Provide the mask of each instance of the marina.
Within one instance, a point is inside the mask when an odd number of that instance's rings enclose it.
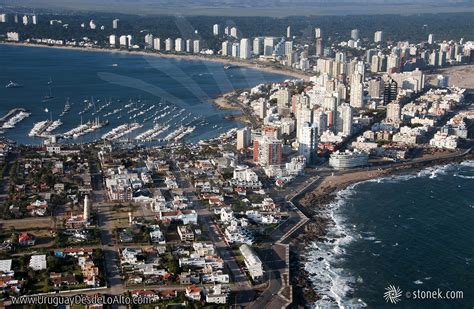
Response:
[[[228,76],[230,87],[221,90],[212,74],[204,74],[196,80],[197,85],[204,93],[196,94],[180,82],[160,73],[160,67],[175,66],[187,76],[197,76],[202,73],[222,70],[222,64],[208,63],[196,66],[189,66],[187,61],[134,55],[120,55],[69,50],[56,50],[22,47],[0,46],[0,51],[4,57],[0,60],[0,64],[5,70],[0,71],[0,81],[4,87],[0,88],[0,113],[5,116],[0,122],[0,130],[4,131],[3,136],[24,144],[42,144],[47,136],[55,135],[59,143],[82,143],[100,140],[112,129],[130,123],[138,123],[137,127],[122,136],[113,136],[112,141],[118,142],[125,137],[136,143],[146,142],[159,145],[165,143],[175,142],[175,138],[181,141],[197,142],[201,139],[212,138],[230,129],[243,126],[239,123],[227,120],[225,116],[232,112],[216,109],[210,102],[213,97],[234,89],[247,87],[249,83],[258,84],[264,81],[281,81],[285,76],[251,70],[232,70],[232,76]],[[146,91],[132,84],[123,86],[98,76],[104,72],[118,74],[129,77],[135,80],[157,86],[160,90],[155,92]],[[10,110],[20,110],[31,115],[22,114],[3,127],[5,123],[19,112],[6,117]],[[10,81],[21,86],[27,87],[27,91],[5,88]],[[30,68],[28,72],[20,70],[10,63],[21,63]],[[178,130],[171,139],[165,140],[166,136]],[[186,132],[181,127],[196,127]],[[144,70],[151,63],[155,69]],[[112,67],[112,63],[120,63],[120,67]],[[64,74],[64,72],[74,72],[74,74]]]
[[[27,118],[32,114],[27,112],[26,111],[26,110],[18,108],[18,109],[11,110],[9,113],[0,119],[0,124],[2,129],[11,129],[15,128],[16,124],[20,123],[22,121]]]

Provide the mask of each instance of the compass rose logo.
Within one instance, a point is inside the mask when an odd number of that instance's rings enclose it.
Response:
[[[385,289],[384,298],[387,303],[389,302],[393,304],[395,304],[401,301],[402,292],[399,287],[397,287],[393,285],[390,285],[386,288]]]

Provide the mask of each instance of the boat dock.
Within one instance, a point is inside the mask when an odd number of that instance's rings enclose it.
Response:
[[[15,108],[11,110],[5,115],[1,118],[0,119],[0,126],[3,126],[4,122],[5,124],[6,122],[17,114],[21,112],[25,112],[27,111],[23,108]]]

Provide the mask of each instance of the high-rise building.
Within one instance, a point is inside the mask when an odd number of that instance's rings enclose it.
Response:
[[[291,54],[293,51],[293,41],[286,41],[285,44],[285,50],[284,54],[287,55]]]
[[[260,119],[264,119],[266,117],[267,111],[267,103],[265,99],[262,99],[259,101],[258,102],[256,110],[257,115]]]
[[[282,142],[274,137],[266,136],[259,136],[254,138],[253,143],[253,158],[254,162],[264,166],[273,165],[278,165],[282,164]]]
[[[191,53],[193,50],[193,41],[190,39],[186,39],[185,42],[185,50],[187,53]]]
[[[396,81],[391,78],[389,78],[385,81],[384,85],[383,100],[384,105],[386,105],[397,99],[398,91],[398,86]]]
[[[175,42],[175,51],[178,52],[182,52],[184,51],[183,40],[182,38],[176,38],[174,44]]]
[[[226,41],[222,42],[222,56],[230,56],[232,52],[232,46],[230,42],[229,41]]]
[[[241,57],[240,56],[240,44],[238,43],[233,43],[232,46],[232,57],[237,58]]]
[[[230,36],[235,37],[233,38],[238,38],[238,29],[236,27],[232,27],[230,30]]]
[[[394,54],[390,54],[387,59],[387,73],[394,73],[399,71],[400,65],[400,58],[398,55]]]
[[[263,54],[266,56],[272,56],[273,54],[274,48],[277,42],[277,38],[273,37],[265,37],[264,40],[264,49]]]
[[[109,38],[109,44],[111,47],[115,47],[116,45],[116,35],[110,35]]]
[[[316,127],[317,131],[317,134],[320,135],[324,133],[327,130],[328,126],[328,118],[326,113],[321,109],[314,111],[313,116],[313,122]]]
[[[401,108],[400,104],[396,101],[387,104],[386,111],[386,122],[391,123],[399,123],[401,118]]]
[[[264,51],[264,38],[260,37],[255,37],[253,41],[253,54],[259,56],[257,55],[262,55]]]
[[[432,34],[429,34],[428,39],[428,44],[434,44],[435,40],[434,34],[430,33]]]
[[[84,199],[83,212],[83,219],[86,224],[90,219],[90,204],[88,195],[86,195]]]
[[[114,19],[112,22],[112,28],[114,29],[118,29],[119,23],[119,19]]]
[[[375,73],[379,72],[381,58],[377,55],[373,55],[371,59],[370,67],[370,71],[373,73]]]
[[[0,23],[6,23],[7,21],[7,15],[5,14],[0,14]]]
[[[22,19],[23,26],[24,24],[25,26],[29,24],[29,16],[25,15],[24,15]]]
[[[289,89],[285,87],[286,88],[280,89],[276,92],[274,96],[276,97],[277,101],[277,106],[280,107],[289,107],[291,97],[291,93]]]
[[[315,37],[316,39],[321,38],[322,38],[322,35],[321,28],[315,28]]]
[[[384,87],[384,83],[382,79],[378,78],[377,78],[369,81],[368,85],[368,89],[369,95],[371,98],[381,98],[383,94]]]
[[[14,16],[14,23],[18,24],[19,22],[19,17],[16,13]]]
[[[360,32],[359,29],[352,29],[351,32],[351,39],[355,40],[355,41],[359,40],[360,36]]]
[[[214,24],[213,27],[213,35],[216,36],[220,35],[220,25],[218,24]]]
[[[291,38],[291,26],[288,26],[287,29],[287,35],[286,33],[287,38]]]
[[[297,103],[296,110],[296,135],[297,139],[299,139],[302,133],[302,129],[305,122],[310,122],[311,124],[313,117],[313,110],[308,106],[310,105],[306,103],[308,102],[304,99]]]
[[[145,47],[148,48],[152,48],[153,46],[153,40],[154,38],[152,34],[146,34],[144,39],[145,43]]]
[[[310,164],[314,163],[317,155],[317,147],[318,143],[317,132],[317,128],[315,124],[310,124],[309,122],[305,122],[302,127],[300,136],[298,139],[298,150],[299,154],[304,156],[306,158],[306,162]]]
[[[339,111],[340,119],[337,120],[340,121],[342,125],[341,127],[341,131],[344,136],[350,136],[352,133],[353,117],[352,113],[353,113],[352,107],[348,104],[343,102],[340,106],[340,113]]]
[[[376,31],[374,35],[374,41],[375,43],[379,43],[383,42],[384,38],[383,35],[383,31]]]
[[[89,26],[91,30],[95,30],[97,26],[96,25],[96,24],[94,20],[90,20],[89,25]]]
[[[32,17],[32,23],[33,25],[37,25],[37,17],[38,16],[34,15]]]
[[[240,129],[237,132],[237,144],[236,146],[237,150],[245,149],[251,145],[251,129],[247,127]]]
[[[193,43],[193,52],[196,53],[200,53],[201,51],[201,44],[200,40],[194,40]]]
[[[159,38],[154,38],[153,43],[153,49],[158,51],[161,50],[161,39]]]
[[[350,100],[350,106],[354,107],[355,108],[363,108],[364,106],[364,89],[360,74],[358,73],[354,73],[351,79]]]
[[[132,36],[130,35],[122,35],[121,37],[120,35],[119,42],[120,46],[123,47],[129,48],[132,44]]]
[[[324,47],[323,39],[320,37],[316,39],[316,56],[321,57],[323,55]]]
[[[174,42],[171,38],[167,38],[165,41],[165,50],[168,51],[172,51],[174,48]]]
[[[240,58],[243,59],[250,59],[251,57],[251,53],[250,40],[247,38],[242,38],[240,41]]]

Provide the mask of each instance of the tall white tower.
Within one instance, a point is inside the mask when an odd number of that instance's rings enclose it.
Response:
[[[85,222],[88,222],[90,218],[90,206],[89,197],[86,195],[84,199],[83,220],[84,219]]]

